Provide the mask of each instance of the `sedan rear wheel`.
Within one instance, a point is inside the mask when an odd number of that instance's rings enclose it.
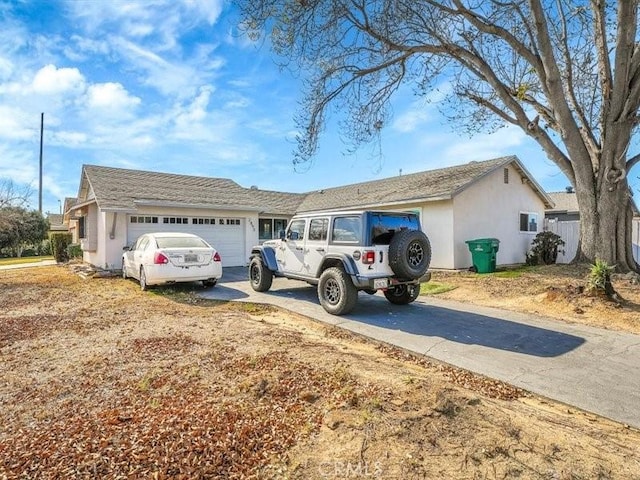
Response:
[[[149,287],[147,284],[146,275],[144,269],[144,267],[141,267],[140,272],[140,281],[139,279],[141,290],[143,291],[147,291]]]

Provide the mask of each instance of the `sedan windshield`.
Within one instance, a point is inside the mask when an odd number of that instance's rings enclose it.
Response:
[[[197,237],[156,237],[156,241],[158,248],[209,248],[209,246],[201,239]]]

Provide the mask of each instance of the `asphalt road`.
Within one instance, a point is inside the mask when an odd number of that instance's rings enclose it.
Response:
[[[351,314],[338,317],[327,314],[319,304],[315,288],[302,282],[276,278],[270,292],[258,293],[251,290],[245,268],[225,268],[221,283],[201,294],[205,298],[271,304],[411,351],[503,381],[536,393],[635,427],[640,429],[640,336],[562,322],[546,318],[425,297],[421,297],[411,305],[403,306],[392,305],[381,295],[359,294],[358,304]]]

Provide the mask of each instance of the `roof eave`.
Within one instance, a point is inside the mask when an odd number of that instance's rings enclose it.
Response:
[[[390,202],[383,202],[359,204],[353,205],[346,207],[340,207],[341,209],[346,210],[373,209],[377,208],[390,207],[400,205],[404,205],[408,203],[425,203],[438,201],[451,200],[452,196],[450,195],[438,195],[440,196],[424,197],[401,200]],[[326,208],[299,210],[295,213],[319,212],[330,211],[335,210],[335,207],[328,207]]]

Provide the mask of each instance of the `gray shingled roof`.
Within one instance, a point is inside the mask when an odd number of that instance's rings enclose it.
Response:
[[[322,190],[309,193],[298,209],[299,212],[340,208],[368,208],[388,204],[451,198],[456,194],[474,182],[497,169],[512,162],[516,162],[519,169],[524,170],[516,156],[509,156],[478,162],[471,162],[467,164],[416,173]],[[532,185],[544,199],[544,192]]]
[[[515,155],[479,162],[471,162],[467,164],[321,190],[303,194],[278,192],[242,187],[230,179],[191,176],[88,165],[83,166],[83,171],[94,192],[99,207],[106,210],[134,211],[141,205],[160,205],[191,206],[204,208],[250,210],[273,215],[291,215],[297,212],[343,208],[365,208],[385,205],[451,198],[476,181],[497,169],[511,163],[531,180],[532,186],[547,205],[551,205],[548,197],[526,171]]]
[[[565,191],[566,192],[551,192],[547,194],[555,204],[554,208],[547,209],[547,212],[556,212],[579,213],[579,210],[576,193],[574,192],[569,193]],[[639,216],[640,212],[633,197],[631,197],[631,206],[634,216]]]
[[[555,203],[555,207],[547,210],[547,211],[552,212],[559,212],[578,213],[578,207],[577,198],[575,192],[568,193],[566,192],[549,192],[548,195],[553,201]]]
[[[243,188],[230,179],[181,175],[89,165],[84,165],[83,171],[94,192],[99,207],[106,210],[128,210],[135,211],[140,204],[176,205],[228,209],[251,210],[275,214],[293,214],[303,195]]]

